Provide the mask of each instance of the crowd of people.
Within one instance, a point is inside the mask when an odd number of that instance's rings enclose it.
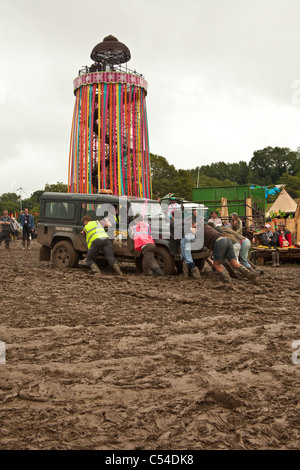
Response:
[[[11,241],[18,239],[22,239],[22,244],[23,250],[30,249],[30,244],[32,239],[36,238],[36,228],[34,223],[34,219],[32,215],[26,207],[20,214],[18,220],[12,215],[9,215],[8,210],[4,210],[2,215],[0,218],[0,225],[1,229],[0,234],[0,246],[4,241],[5,245],[5,249],[9,251]]]
[[[192,244],[197,238],[197,234],[202,233],[204,246],[212,252],[211,265],[224,282],[231,282],[229,273],[230,269],[236,270],[248,279],[254,279],[257,274],[255,267],[248,260],[251,243],[250,239],[243,234],[243,224],[237,213],[232,213],[230,221],[225,222],[220,219],[216,211],[212,211],[207,222],[198,227],[197,209],[193,211],[189,221],[184,225],[185,229],[182,234],[182,220],[181,213],[177,206],[173,206],[168,214],[170,218],[170,231],[171,243],[175,252],[179,252],[182,262],[183,275],[187,278],[190,272],[195,279],[200,279],[200,272],[193,259],[192,252]],[[122,275],[121,268],[114,255],[114,251],[106,230],[113,222],[109,216],[100,221],[93,220],[87,214],[83,219],[84,228],[81,233],[85,235],[88,250],[86,260],[87,264],[93,273],[101,274],[100,268],[95,261],[101,251],[109,263],[118,275]],[[23,249],[30,249],[31,240],[35,237],[36,231],[32,215],[26,207],[20,215],[18,221],[5,210],[0,218],[0,246],[4,240],[6,250],[10,249],[10,242],[16,237],[21,237]],[[147,274],[163,277],[164,273],[155,259],[156,245],[151,233],[151,228],[142,215],[138,214],[131,228],[130,236],[134,243],[134,249],[142,253]],[[253,238],[260,237],[260,243],[264,246],[273,250],[277,247],[293,246],[291,232],[286,228],[285,223],[281,221],[275,231],[271,231],[271,225],[267,223],[262,231],[253,235]],[[180,225],[180,232],[177,231]],[[226,265],[231,267],[226,269]]]

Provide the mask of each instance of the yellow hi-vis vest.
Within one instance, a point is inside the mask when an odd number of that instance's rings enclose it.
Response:
[[[108,235],[102,226],[99,222],[100,221],[92,221],[85,225],[84,229],[83,229],[86,234],[86,241],[88,249],[90,249],[92,242],[97,239],[108,238]]]

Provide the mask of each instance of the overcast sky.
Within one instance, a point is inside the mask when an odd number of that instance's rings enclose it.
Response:
[[[286,0],[100,0],[0,0],[1,75],[0,84],[0,193],[22,191],[22,197],[26,199],[34,190],[43,189],[46,183],[67,182],[70,134],[74,103],[73,82],[82,66],[91,65],[90,53],[95,45],[111,34],[127,45],[131,52],[129,67],[142,73],[148,82],[147,108],[151,152],[163,156],[178,169],[188,169],[218,161],[232,162],[249,161],[254,151],[269,146],[289,147],[293,151],[300,145],[300,35],[299,30],[300,0]]]

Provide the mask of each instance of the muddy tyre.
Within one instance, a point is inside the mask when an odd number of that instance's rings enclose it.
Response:
[[[172,256],[166,248],[158,246],[156,248],[155,256],[154,254],[156,260],[163,271],[165,275],[170,275],[174,273],[175,267],[175,262]],[[146,275],[147,274],[143,258],[142,260],[143,271]]]
[[[42,261],[50,261],[51,255],[51,251],[50,247],[44,245],[42,246],[41,247],[39,253],[39,260]]]
[[[79,257],[79,253],[74,249],[73,244],[68,241],[64,240],[55,244],[55,245],[52,251],[52,262],[54,266],[60,269],[68,268],[72,268],[78,265]]]

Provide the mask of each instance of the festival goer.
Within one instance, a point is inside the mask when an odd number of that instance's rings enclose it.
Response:
[[[112,245],[109,239],[108,235],[102,226],[99,221],[92,221],[91,216],[85,215],[82,220],[84,225],[83,231],[80,233],[85,234],[87,247],[88,249],[86,257],[86,263],[93,273],[97,274],[101,274],[100,268],[97,266],[96,259],[101,250],[104,255],[110,266],[112,266],[114,270],[118,275],[123,275],[120,267],[114,256],[114,253]]]
[[[219,226],[215,226],[216,230],[223,234],[227,237],[232,241],[235,254],[238,261],[249,270],[253,272],[256,271],[252,267],[248,260],[249,252],[251,245],[251,241],[246,237],[237,232],[236,232],[231,229]]]
[[[20,225],[22,229],[22,239],[23,251],[25,248],[25,242],[27,242],[27,248],[29,251],[30,247],[31,233],[34,228],[34,221],[33,217],[29,212],[28,208],[25,208],[23,213],[20,218]]]
[[[15,218],[16,217],[11,217],[12,222],[11,225],[12,228],[11,233],[13,240],[14,240],[18,239],[19,233],[19,224]]]
[[[286,227],[284,222],[280,222],[278,226],[277,232],[278,234],[278,240],[280,248],[287,247],[291,247],[292,245],[292,237],[291,233]]]
[[[270,249],[275,249],[278,243],[278,235],[277,233],[273,233],[271,229],[271,225],[269,224],[265,224],[265,231],[261,236],[261,243],[263,246],[267,246]]]
[[[194,209],[191,217],[187,218],[184,225],[184,233],[182,238],[180,242],[181,250],[180,256],[182,260],[182,264],[183,272],[184,277],[188,278],[190,271],[194,279],[201,280],[201,275],[199,269],[196,265],[193,259],[192,254],[192,248],[191,244],[196,241],[197,225],[197,211],[198,210]]]
[[[250,271],[244,266],[237,261],[234,251],[232,241],[228,238],[224,236],[214,228],[207,224],[204,224],[204,245],[213,252],[213,266],[215,270],[222,278],[226,282],[231,282],[231,279],[227,271],[222,264],[227,259],[232,267],[232,268],[236,269],[243,275],[249,279],[253,279],[257,276],[252,272]]]
[[[241,220],[236,212],[235,212],[231,214],[231,226],[232,230],[233,230],[241,234],[243,233],[243,227],[242,220]]]
[[[144,221],[144,217],[142,215],[138,215],[136,219],[136,224],[131,227],[134,244],[134,249],[142,253],[144,260],[146,272],[149,275],[155,275],[163,278],[164,274],[158,263],[155,258],[156,245],[151,235],[151,229],[149,224]]]
[[[222,221],[218,216],[218,215],[217,211],[212,211],[211,213],[211,217],[208,221],[208,223],[213,223],[215,225],[222,225]]]
[[[1,231],[0,234],[0,246],[4,240],[5,242],[5,249],[9,250],[10,246],[11,237],[10,237],[12,226],[11,227],[12,222],[12,218],[8,215],[8,211],[4,209],[3,214],[0,218]]]

